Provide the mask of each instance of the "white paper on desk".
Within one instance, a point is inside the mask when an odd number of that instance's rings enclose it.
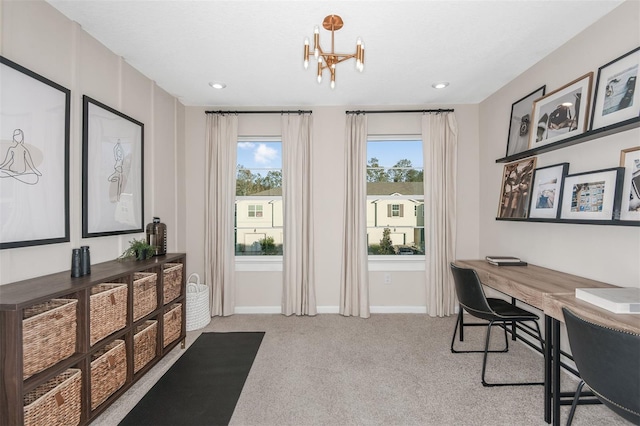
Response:
[[[580,288],[576,289],[575,294],[577,298],[597,306],[615,313],[640,314],[640,288],[630,287],[619,287],[615,288]]]

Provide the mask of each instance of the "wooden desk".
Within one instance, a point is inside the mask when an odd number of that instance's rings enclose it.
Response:
[[[577,298],[573,295],[547,295],[543,302],[545,314],[559,321],[564,323],[562,311],[562,307],[566,307],[577,315],[583,318],[605,326],[638,334],[640,334],[640,315],[636,314],[617,314],[594,305]]]
[[[545,313],[545,342],[544,355],[545,359],[544,416],[546,422],[559,426],[561,397],[560,388],[560,323],[563,319],[562,314],[562,306],[566,306],[578,314],[597,322],[617,328],[621,327],[630,331],[636,330],[640,317],[629,315],[619,315],[599,308],[575,298],[575,288],[598,288],[617,287],[610,284],[589,279],[534,265],[522,266],[495,266],[484,260],[455,260],[457,266],[474,269],[483,284],[540,310]]]
[[[615,287],[613,285],[589,279],[534,265],[522,266],[495,266],[484,260],[456,260],[455,264],[462,267],[475,269],[482,283],[487,286],[513,297],[544,312],[544,299],[546,295],[556,295],[560,294],[575,295],[575,288],[590,288]]]
[[[546,294],[543,302],[545,317],[545,325],[546,333],[552,337],[551,343],[546,343],[545,352],[545,359],[558,360],[551,363],[551,391],[553,411],[551,415],[554,425],[558,425],[560,418],[560,405],[562,405],[561,397],[568,396],[560,393],[560,358],[561,354],[560,347],[560,322],[564,323],[562,308],[566,307],[577,315],[585,319],[605,326],[630,332],[640,335],[640,316],[632,314],[617,314],[576,298],[574,294]],[[545,377],[548,375],[545,361]]]

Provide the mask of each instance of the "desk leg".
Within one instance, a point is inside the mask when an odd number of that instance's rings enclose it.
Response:
[[[552,318],[546,314],[544,327],[545,333],[544,356],[544,418],[546,423],[551,423],[551,396],[552,398],[551,388],[552,354]]]
[[[552,348],[553,352],[552,357],[552,382],[553,386],[552,390],[553,398],[553,414],[552,416],[553,426],[556,426],[560,424],[560,370],[561,366],[560,351],[560,323],[557,319],[552,319],[552,335],[553,341]]]
[[[517,328],[515,320],[514,322],[513,320],[511,324],[512,330],[512,341],[516,341],[517,339]],[[511,304],[515,306],[516,304],[516,298],[512,297],[511,300]]]

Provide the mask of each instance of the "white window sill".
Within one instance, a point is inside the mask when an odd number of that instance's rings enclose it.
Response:
[[[235,256],[235,270],[238,272],[277,272],[283,270],[283,256]]]
[[[369,271],[425,271],[425,257],[420,255],[404,256],[395,256],[369,256],[368,261],[368,267]],[[238,272],[281,272],[283,269],[283,260],[282,256],[237,256],[235,259],[235,270]]]
[[[368,271],[425,271],[425,255],[392,255],[388,256],[378,255],[376,256],[368,256]]]

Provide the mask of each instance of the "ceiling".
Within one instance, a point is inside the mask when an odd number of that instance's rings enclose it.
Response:
[[[200,1],[120,0],[46,0],[69,18],[79,23],[83,29],[187,106],[244,107],[248,106],[299,107],[342,105],[364,106],[473,104],[480,102],[620,4],[623,0],[471,0],[461,1],[357,0],[353,1],[271,0]],[[302,67],[304,37],[312,39],[314,25],[320,25],[320,44],[326,52],[331,48],[331,33],[322,28],[323,18],[331,14],[341,15],[345,26],[335,33],[335,52],[355,53],[357,37],[362,37],[366,48],[365,72],[356,72],[354,59],[337,65],[336,89],[330,89],[327,74],[321,85],[316,82],[316,69],[313,60],[307,70]],[[451,85],[441,90],[432,89],[432,83],[447,80]],[[208,85],[215,81],[226,83],[226,89],[216,91]]]

